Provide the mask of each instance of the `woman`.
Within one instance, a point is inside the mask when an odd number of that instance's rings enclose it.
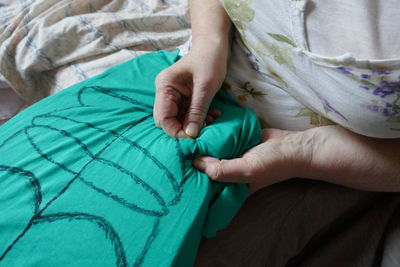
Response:
[[[204,157],[196,160],[193,165],[215,181],[247,183],[251,192],[295,177],[332,183],[359,190],[386,192],[400,192],[400,67],[399,60],[366,60],[362,58],[380,57],[379,49],[394,45],[400,34],[391,31],[395,36],[383,45],[382,28],[391,23],[395,30],[394,17],[384,17],[376,10],[385,10],[399,14],[397,4],[392,0],[377,4],[372,1],[356,1],[350,4],[340,0],[316,4],[306,1],[253,1],[217,0],[202,1],[192,0],[190,4],[193,35],[193,45],[189,53],[181,60],[161,73],[157,78],[156,85],[157,89],[154,116],[157,125],[172,137],[195,138],[205,123],[210,123],[220,114],[215,110],[208,110],[210,103],[226,76],[230,57],[233,22],[238,29],[227,78],[231,93],[246,106],[252,107],[271,127],[263,129],[263,141],[240,158],[229,160]],[[330,210],[314,215],[312,210],[328,204],[324,203],[313,204],[307,216],[315,216],[313,220],[321,223],[308,228],[301,241],[287,252],[270,258],[241,255],[240,259],[246,258],[246,262],[260,265],[277,266],[286,264],[297,255],[302,255],[319,230],[327,228],[341,215],[345,205],[336,205]],[[344,25],[329,24],[329,15],[334,22],[345,17],[357,20],[364,18],[373,26],[360,29],[351,24],[346,27],[351,29],[355,28],[362,38],[367,33],[378,42],[365,46],[363,40],[355,42],[356,37],[347,39],[342,34]],[[361,209],[366,215],[371,209],[371,196],[376,194],[350,190],[331,185],[330,196],[340,195],[339,191],[351,198],[342,202],[351,207]],[[397,197],[381,205],[387,210],[381,223],[365,224],[380,229],[368,246],[371,251],[376,251],[383,232],[397,204]],[[274,187],[281,192],[315,183],[302,180],[275,185],[262,191],[272,193]],[[341,53],[338,43],[344,43],[342,49],[349,49],[348,43],[358,51],[358,55],[346,54],[338,57],[324,56],[311,52],[310,48],[322,54]],[[344,260],[342,266],[365,263],[369,264],[377,259],[371,253],[369,262],[363,255],[350,263]],[[241,68],[250,68],[248,81],[241,79]],[[391,50],[382,56],[389,58],[396,56],[396,48]],[[235,229],[230,235],[232,243],[238,236]],[[261,105],[256,97],[269,98]],[[342,40],[328,39],[334,35],[338,33]],[[272,220],[270,217],[259,223],[265,225]],[[368,201],[359,207],[360,198]],[[289,113],[294,105],[297,111]],[[325,188],[327,184],[317,183],[321,187]],[[352,12],[358,4],[358,12]],[[371,20],[372,10],[376,16]],[[290,99],[290,104],[281,98]],[[332,266],[338,266],[336,262],[331,262]],[[306,121],[308,115],[310,122],[301,124]],[[298,196],[304,195],[294,190]],[[373,5],[382,5],[379,9]]]

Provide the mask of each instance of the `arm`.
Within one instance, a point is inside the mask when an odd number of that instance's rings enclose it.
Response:
[[[207,48],[211,45],[215,46],[216,51],[223,54],[222,55],[226,61],[229,53],[230,43],[230,39],[232,24],[228,16],[219,0],[209,0],[205,1],[197,0],[190,0],[190,8],[192,28],[193,47]]]
[[[378,191],[400,192],[400,139],[376,139],[363,136],[353,133],[339,126],[323,126],[300,132],[285,131],[274,129],[264,129],[263,143],[246,152],[242,158],[230,160],[220,160],[209,157],[198,158],[193,164],[202,171],[206,172],[213,180],[231,182],[249,183],[251,193],[268,185],[295,177],[320,180],[363,190]]]
[[[314,141],[318,146],[314,145],[309,168],[302,171],[301,177],[321,180],[363,190],[376,191],[400,192],[400,139],[379,139],[362,136],[351,132],[339,126],[331,126],[329,127],[322,127],[318,130],[311,131]]]
[[[210,122],[218,115],[218,111],[213,110],[208,113],[208,109],[213,97],[219,89],[225,77],[230,48],[230,34],[232,26],[228,16],[218,0],[190,0],[190,9],[192,25],[192,37],[193,45],[189,53],[175,64],[161,72],[157,77],[156,82],[156,95],[154,107],[154,118],[157,126],[161,128],[169,135],[173,137],[196,137],[203,126],[205,121]]]

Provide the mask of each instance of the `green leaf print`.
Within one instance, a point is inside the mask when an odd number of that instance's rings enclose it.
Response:
[[[259,60],[261,65],[267,70],[269,75],[271,75],[271,79],[272,78],[280,84],[284,86],[284,87],[288,87],[288,84],[277,74],[266,60],[265,57],[270,55],[266,49],[262,49],[264,48],[260,40],[255,45],[251,43],[247,39],[243,39],[244,42],[246,46],[253,49],[253,53],[257,56]]]
[[[224,81],[221,87],[223,90],[228,91],[232,89],[231,85],[229,84],[225,81]]]
[[[365,79],[361,79],[360,82],[365,85],[367,86],[371,86],[374,87],[375,85],[375,84]]]
[[[295,43],[287,37],[283,35],[279,34],[269,33],[267,34],[269,35],[276,40],[280,42],[283,42],[288,44],[294,47],[297,47]]]
[[[276,81],[280,83],[286,87],[288,87],[288,84],[276,73],[268,66],[268,68],[266,68],[269,72],[270,70],[270,73]],[[265,68],[265,65],[264,66]]]
[[[246,26],[245,23],[251,22],[254,18],[255,11],[251,8],[251,4],[252,0],[223,0],[222,2],[232,21],[238,29],[243,30],[245,30]]]
[[[295,67],[292,59],[290,55],[290,50],[286,47],[280,46],[274,43],[271,43],[266,40],[259,40],[258,44],[255,47],[256,52],[257,50],[258,55],[266,56],[275,60],[278,64],[283,65],[287,65],[291,70],[295,71]]]
[[[309,117],[310,119],[310,124],[315,126],[319,126],[334,125],[335,123],[328,119],[309,109],[305,107],[306,108],[302,108],[296,116],[297,117]]]
[[[257,90],[250,85],[252,84],[248,81],[238,88],[239,90],[239,92],[238,99],[243,102],[247,101],[248,97],[252,97],[255,100],[261,101],[263,96],[266,96],[267,94]]]

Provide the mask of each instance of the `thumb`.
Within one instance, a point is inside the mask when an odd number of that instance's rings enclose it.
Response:
[[[211,157],[201,157],[194,160],[193,165],[194,167],[207,174],[212,180],[222,182],[249,183],[252,176],[251,171],[250,165],[245,158],[238,158],[230,160],[219,160],[215,158]]]
[[[185,122],[185,126],[184,130],[187,135],[194,138],[198,136],[199,132],[203,126],[207,115],[208,109],[213,98],[214,94],[209,91],[211,90],[206,90],[199,86],[196,87],[193,90],[190,103],[186,115]]]

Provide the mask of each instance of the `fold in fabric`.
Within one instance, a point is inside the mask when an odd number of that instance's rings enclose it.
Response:
[[[223,92],[218,94],[211,106],[222,110],[222,115],[211,125],[205,127],[197,139],[177,139],[169,137],[160,129],[155,126],[152,114],[155,93],[154,82],[156,75],[179,59],[178,51],[170,52],[160,51],[139,57],[114,67],[95,77],[70,87],[35,104],[20,113],[0,127],[0,265],[5,266],[64,266],[69,265],[84,266],[189,266],[193,264],[202,234],[213,236],[218,230],[227,226],[242,204],[247,196],[247,185],[211,182],[207,176],[192,167],[192,160],[201,155],[209,155],[220,158],[233,158],[241,155],[260,141],[261,131],[257,118],[252,111],[240,107]]]

